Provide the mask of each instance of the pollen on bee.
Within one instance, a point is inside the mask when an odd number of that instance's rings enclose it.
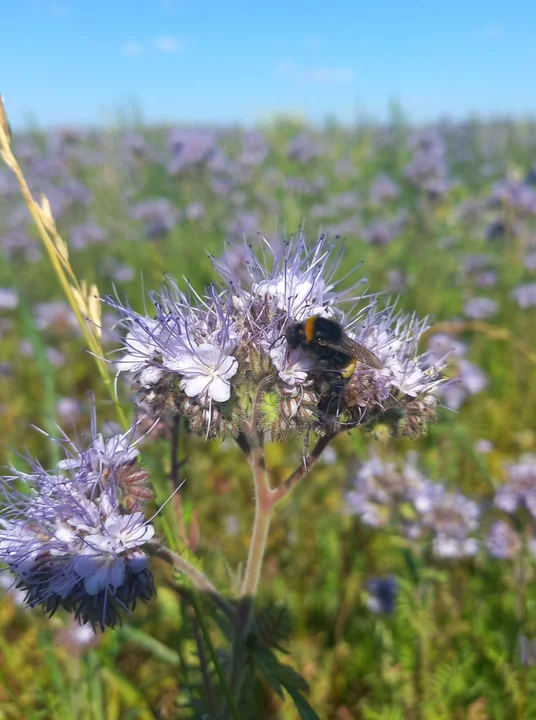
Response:
[[[346,379],[351,377],[354,372],[355,369],[357,364],[357,359],[353,358],[346,367],[344,367],[341,371],[341,376]]]

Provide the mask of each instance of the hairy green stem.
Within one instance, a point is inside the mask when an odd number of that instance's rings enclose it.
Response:
[[[241,590],[241,597],[254,599],[260,578],[273,508],[272,493],[266,471],[264,453],[260,447],[253,450],[250,456],[250,463],[254,479],[255,497],[255,517],[245,574]]]
[[[145,546],[151,555],[161,558],[171,565],[177,570],[187,576],[197,590],[208,595],[216,606],[221,609],[233,622],[236,616],[236,610],[228,601],[223,598],[216,588],[203,573],[186,560],[176,553],[157,542],[150,542]]]

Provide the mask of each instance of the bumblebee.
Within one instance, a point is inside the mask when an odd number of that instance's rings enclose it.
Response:
[[[359,343],[349,337],[337,321],[320,316],[311,316],[301,323],[293,323],[287,329],[285,335],[288,346],[292,349],[302,348],[309,355],[318,361],[320,369],[336,373],[345,380],[349,379],[352,375],[358,362],[363,363],[371,367],[379,369],[383,368],[383,364],[376,355]]]

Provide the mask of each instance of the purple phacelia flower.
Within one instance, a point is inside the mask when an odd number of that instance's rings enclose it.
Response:
[[[479,273],[474,276],[473,281],[474,285],[483,288],[492,288],[496,285],[497,281],[497,273],[492,271],[487,271],[485,272]]]
[[[77,225],[70,230],[70,240],[69,245],[75,249],[81,250],[91,245],[105,243],[108,236],[106,231],[93,221],[85,224]]]
[[[521,308],[526,309],[531,308],[536,306],[536,282],[531,284],[524,284],[517,287],[512,291],[512,297]]]
[[[32,607],[40,606],[49,615],[61,607],[74,613],[79,622],[102,628],[119,623],[121,611],[133,609],[139,600],[149,601],[155,593],[152,577],[143,547],[154,536],[154,527],[144,519],[143,503],[152,493],[145,486],[148,475],[137,464],[137,451],[131,444],[132,432],[105,440],[96,432],[96,418],[93,410],[91,421],[91,440],[86,444],[71,441],[64,435],[55,440],[66,456],[53,472],[46,471],[37,461],[29,458],[30,473],[14,470],[11,476],[1,478],[2,498],[0,505],[0,559],[14,577],[15,586],[26,593],[25,602]],[[19,482],[26,490],[18,490]]]
[[[410,143],[414,153],[412,161],[404,168],[404,173],[407,179],[413,184],[434,196],[441,195],[449,189],[450,185],[447,180],[448,172],[445,157],[446,150],[443,138],[436,129],[431,129],[420,131],[414,134]]]
[[[287,159],[288,158],[301,164],[306,164],[311,160],[322,155],[324,151],[322,145],[316,140],[307,134],[305,133],[301,133],[288,143],[286,150]]]
[[[478,550],[478,540],[469,536],[479,528],[480,508],[478,504],[461,493],[457,492],[447,492],[446,488],[440,484],[429,481],[422,484],[418,491],[413,493],[412,501],[420,517],[418,523],[423,530],[430,530],[433,534],[433,549],[436,556],[443,558],[458,558],[475,556]]]
[[[267,142],[262,133],[255,131],[243,132],[241,140],[242,142],[242,148],[239,157],[239,162],[244,165],[249,166],[261,166],[268,154],[269,150]]]
[[[478,298],[473,298],[466,302],[464,308],[464,313],[468,318],[482,320],[493,317],[498,312],[498,304],[493,299],[482,297],[476,297]]]
[[[361,236],[364,241],[372,245],[383,246],[392,242],[403,230],[406,220],[406,214],[402,212],[394,217],[386,220],[380,220],[376,221],[361,231]]]
[[[519,180],[509,179],[495,185],[492,194],[489,199],[489,205],[494,206],[503,204],[510,206],[521,214],[532,215],[536,215],[536,192],[533,188],[526,185]]]
[[[190,221],[194,221],[202,219],[206,215],[206,211],[205,207],[202,203],[198,202],[193,202],[186,206],[184,213],[185,218]]]
[[[522,548],[522,542],[518,533],[506,522],[501,520],[495,522],[492,526],[486,538],[485,543],[489,552],[494,558],[501,559],[513,559],[518,556]]]
[[[409,453],[404,463],[387,462],[374,455],[367,461],[361,464],[353,480],[353,486],[346,496],[350,513],[358,515],[364,524],[378,528],[393,528],[410,540],[429,541],[435,555],[442,558],[472,557],[476,553],[479,545],[473,536],[479,525],[480,509],[477,503],[458,492],[448,492],[442,483],[433,482],[420,472],[416,465],[416,455]]]
[[[389,177],[385,175],[379,175],[374,181],[370,189],[369,196],[369,201],[371,205],[378,206],[382,205],[384,202],[396,199],[400,194],[399,186]]]
[[[18,297],[17,292],[9,288],[0,288],[0,310],[13,310],[17,308],[18,304]]]
[[[144,223],[144,232],[147,237],[152,239],[166,236],[177,224],[179,217],[178,211],[171,201],[165,198],[158,198],[160,199],[147,200],[133,206],[131,210],[131,216],[136,220]]]
[[[530,253],[525,256],[523,261],[526,269],[532,272],[536,272],[536,251]]]
[[[168,164],[168,173],[173,176],[180,174],[190,167],[199,165],[208,161],[216,150],[217,146],[217,136],[214,131],[195,128],[182,128],[171,130],[169,136],[170,151],[171,155]]]
[[[484,390],[488,384],[488,378],[482,370],[465,358],[467,348],[462,342],[455,340],[444,333],[430,337],[428,347],[431,354],[438,361],[445,361],[454,374],[454,379],[439,386],[436,392],[439,399],[450,409],[457,410],[468,397]]]
[[[522,508],[526,508],[532,516],[536,518],[536,457],[531,455],[526,455],[517,463],[508,465],[507,470],[509,482],[500,488],[496,493],[494,502],[498,508],[509,514],[513,514]]]
[[[38,329],[59,335],[63,335],[71,333],[79,333],[80,329],[78,321],[74,312],[68,304],[61,301],[54,301],[46,303],[41,303],[35,306],[35,321]]]
[[[356,291],[365,280],[359,280],[343,292],[335,278],[341,258],[342,245],[323,236],[309,246],[301,233],[287,243],[270,243],[262,237],[258,256],[246,243],[238,267],[234,260],[235,247],[213,263],[224,283],[220,288],[212,287],[205,295],[185,294],[170,281],[160,294],[152,296],[156,317],[143,316],[114,300],[107,300],[118,310],[125,333],[122,357],[115,363],[119,372],[133,372],[135,386],[158,415],[179,411],[186,415],[194,431],[213,436],[238,433],[255,401],[250,395],[266,400],[256,415],[256,423],[263,417],[270,435],[279,438],[285,432],[320,428],[333,423],[345,413],[344,426],[360,425],[396,405],[396,432],[414,438],[435,418],[432,390],[442,382],[439,363],[427,353],[418,354],[418,341],[427,323],[388,307],[381,308],[379,299]],[[320,370],[312,357],[301,347],[290,348],[285,337],[289,326],[316,314],[341,322],[349,336],[374,353],[372,366],[357,361],[353,376],[335,388],[333,374]],[[340,308],[341,302],[352,306],[350,317]]]

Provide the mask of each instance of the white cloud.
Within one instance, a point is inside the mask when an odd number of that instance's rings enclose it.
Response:
[[[286,62],[276,65],[276,73],[294,81],[306,84],[328,84],[337,85],[348,84],[352,82],[354,78],[354,70],[349,67],[308,67],[300,65],[294,62]]]
[[[143,52],[143,47],[140,43],[136,42],[126,42],[122,44],[121,50],[122,54],[128,56],[140,56]]]
[[[166,53],[173,53],[178,52],[182,50],[186,47],[186,43],[184,39],[178,39],[174,37],[168,36],[162,36],[155,39],[154,44],[155,48],[157,52]]]

